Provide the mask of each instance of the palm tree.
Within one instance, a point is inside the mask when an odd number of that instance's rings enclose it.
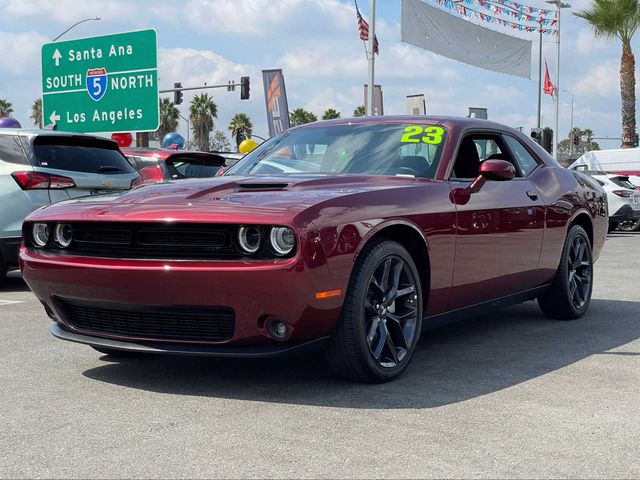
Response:
[[[290,114],[290,122],[291,126],[296,126],[317,121],[316,115],[308,111],[303,108],[295,108]]]
[[[174,132],[177,130],[178,124],[179,112],[173,103],[169,98],[161,98],[159,103],[160,117],[160,123],[157,131],[158,137],[161,141],[167,133]]]
[[[232,136],[235,136],[236,145],[239,146],[241,142],[247,138],[251,137],[253,127],[250,118],[247,114],[243,113],[236,113],[232,118],[228,127],[231,132]]]
[[[353,112],[353,117],[361,117],[365,116],[366,110],[365,112],[365,107],[364,105],[360,105],[355,108]]]
[[[42,102],[42,98],[36,98],[33,103],[31,109],[31,113],[30,117],[33,121],[34,124],[38,126],[38,128],[43,128],[43,119]]]
[[[6,99],[0,99],[0,118],[5,117],[9,117],[13,112],[12,103],[7,101]]]
[[[200,151],[209,151],[209,136],[214,126],[214,121],[217,117],[217,106],[214,100],[206,92],[198,95],[195,95],[190,105],[190,116],[194,138],[194,142]]]
[[[324,113],[322,117],[322,120],[326,120],[337,119],[341,118],[341,114],[336,109],[332,108],[328,108]]]
[[[622,44],[622,51],[620,71],[620,82],[622,113],[622,147],[632,147],[636,137],[635,96],[635,61],[631,46],[631,39],[640,25],[640,3],[636,0],[594,0],[591,8],[575,13],[575,15],[585,20],[593,29],[596,37],[601,37],[611,39],[619,39]]]

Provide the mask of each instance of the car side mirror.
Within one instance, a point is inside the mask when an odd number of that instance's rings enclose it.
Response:
[[[496,160],[486,160],[480,164],[480,169],[478,177],[465,189],[467,194],[478,193],[487,180],[496,181],[505,181],[512,180],[516,173],[514,166],[510,163],[504,160],[494,159]]]

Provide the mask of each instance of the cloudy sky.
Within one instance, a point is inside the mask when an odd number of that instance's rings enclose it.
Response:
[[[14,103],[15,117],[28,127],[30,105],[40,93],[40,47],[76,21],[87,17],[100,16],[102,21],[83,23],[63,38],[70,39],[154,27],[158,32],[160,88],[169,88],[178,80],[185,86],[224,83],[249,74],[252,84],[250,101],[239,101],[239,91],[210,90],[219,106],[216,128],[225,130],[233,113],[244,112],[251,116],[256,134],[266,136],[267,130],[260,70],[270,68],[283,68],[291,109],[301,106],[320,116],[327,107],[334,107],[349,117],[355,107],[363,103],[363,85],[367,78],[367,65],[363,47],[358,35],[353,0],[189,0],[182,2],[163,0],[146,1],[104,0],[0,0],[0,96]],[[376,65],[376,82],[383,85],[385,114],[404,114],[406,94],[425,93],[428,113],[465,116],[469,106],[487,106],[491,119],[528,130],[536,123],[536,67],[531,80],[487,71],[450,60],[400,42],[400,0],[378,0],[377,28],[381,49]],[[561,88],[570,90],[575,95],[574,124],[583,128],[590,128],[600,137],[620,136],[619,64],[620,46],[617,42],[596,40],[582,21],[569,12],[587,7],[591,0],[571,0],[573,9],[563,10]],[[562,92],[560,109],[560,136],[566,138],[570,125],[571,95]],[[550,39],[544,42],[544,53],[554,78],[555,66],[555,43]],[[551,97],[543,96],[543,124],[553,124]],[[181,113],[186,116],[192,94],[186,92]],[[369,0],[360,0],[360,7],[366,18]],[[544,7],[543,0],[531,0],[530,5]],[[612,148],[618,146],[617,140],[600,144]],[[632,46],[639,52],[637,40]],[[538,35],[529,34],[534,41]]]

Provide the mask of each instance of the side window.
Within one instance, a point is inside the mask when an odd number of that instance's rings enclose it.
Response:
[[[504,136],[505,140],[512,152],[516,163],[517,163],[518,169],[523,177],[527,176],[538,166],[538,162],[534,159],[525,147],[516,139],[509,136]]]
[[[23,152],[19,137],[10,135],[0,135],[0,160],[11,163],[25,165],[29,165],[29,163]]]
[[[489,134],[474,134],[465,137],[462,141],[459,148],[453,170],[452,177],[462,179],[472,179],[478,176],[481,162],[490,159],[499,159],[511,161],[507,154],[506,154],[498,136]]]

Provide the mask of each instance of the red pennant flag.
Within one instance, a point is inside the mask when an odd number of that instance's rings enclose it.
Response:
[[[545,68],[544,89],[544,93],[553,96],[555,95],[555,91],[556,89],[550,79],[548,67],[546,60],[545,61]]]

